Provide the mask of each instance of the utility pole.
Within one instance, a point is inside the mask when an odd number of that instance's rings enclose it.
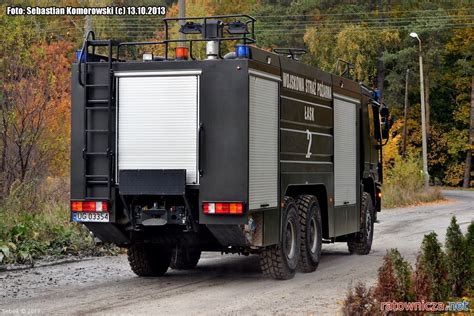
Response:
[[[421,109],[422,131],[422,147],[423,165],[423,169],[425,180],[425,189],[428,189],[429,185],[429,176],[427,162],[427,141],[426,124],[425,101],[425,96],[423,70],[422,51],[421,46],[421,40],[417,33],[411,32],[410,36],[417,39],[419,43],[419,56],[420,78],[420,87]]]
[[[84,39],[86,39],[89,32],[92,31],[92,17],[91,15],[87,15],[85,16],[84,31]],[[87,2],[86,0],[81,0],[80,3],[81,3],[83,7],[85,7]]]
[[[186,16],[186,14],[185,10],[186,10],[185,0],[178,0],[178,10],[179,8],[178,17],[181,18],[185,18]],[[180,40],[186,40],[186,35],[180,32],[179,31],[178,38]],[[184,42],[178,42],[178,47],[186,47],[186,43]],[[182,20],[180,21],[179,22],[180,27],[181,26],[185,24],[185,22],[186,21]]]
[[[92,17],[90,15],[86,15],[85,17],[84,32],[84,38],[86,38],[89,32],[92,31]]]
[[[403,157],[406,157],[406,149],[407,129],[407,118],[408,98],[408,93],[409,73],[410,69],[407,69],[406,72],[406,80],[405,91],[404,110],[404,118],[403,137]]]

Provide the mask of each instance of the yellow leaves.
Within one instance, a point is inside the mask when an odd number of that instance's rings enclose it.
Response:
[[[454,53],[469,53],[468,49],[473,46],[474,40],[474,28],[464,28],[455,31],[453,36],[449,42],[445,46],[447,51]],[[472,50],[470,53],[472,54]]]
[[[399,149],[402,141],[401,136],[402,138],[402,133],[399,132],[395,137],[390,137],[390,138],[388,142],[383,148],[383,162],[384,166],[389,166],[392,162],[400,157]],[[399,120],[395,121],[391,129],[391,131],[401,131],[403,127],[403,122],[402,120]]]
[[[337,57],[334,51],[335,47],[332,45],[328,45],[328,43],[334,43],[334,35],[331,34],[328,29],[322,27],[318,28],[308,28],[305,33],[304,37],[304,41],[306,44],[310,53],[311,53],[317,67],[323,70],[332,71],[334,67]]]
[[[464,164],[462,163],[459,163],[455,164],[450,164],[445,172],[445,175],[443,179],[444,183],[445,183],[450,186],[459,186],[463,179],[464,173]]]
[[[328,71],[333,69],[337,58],[345,60],[354,64],[354,70],[357,80],[369,83],[369,78],[375,74],[376,68],[375,63],[378,57],[380,50],[387,50],[397,46],[400,42],[399,31],[389,30],[374,31],[362,25],[352,25],[348,24],[339,32],[335,35],[333,35],[334,30],[322,28],[311,28],[307,30],[304,36],[304,40],[312,54],[313,54],[318,66]]]

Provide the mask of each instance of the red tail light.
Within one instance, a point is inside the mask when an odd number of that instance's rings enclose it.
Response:
[[[204,214],[243,214],[244,207],[242,202],[204,202],[203,205],[203,210]]]
[[[72,201],[71,204],[71,211],[76,212],[108,212],[109,210],[107,201]]]
[[[71,203],[71,210],[74,211],[82,211],[82,202],[80,201],[74,201],[72,202]]]

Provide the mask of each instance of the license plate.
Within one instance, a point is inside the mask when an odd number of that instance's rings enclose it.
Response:
[[[72,220],[75,222],[109,222],[109,213],[105,212],[73,212],[72,215]]]

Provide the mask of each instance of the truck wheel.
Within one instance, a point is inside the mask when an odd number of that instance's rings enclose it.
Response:
[[[296,205],[293,199],[289,197],[284,197],[282,210],[283,214],[282,219],[282,237],[280,243],[276,245],[266,247],[260,255],[260,264],[263,274],[266,276],[281,280],[291,279],[294,275],[298,264],[300,253],[300,245],[301,235],[299,217]]]
[[[373,238],[374,222],[374,209],[371,198],[370,194],[366,192],[362,193],[361,214],[361,229],[359,233],[356,233],[350,236],[349,237],[347,242],[349,251],[351,254],[356,253],[356,254],[365,255],[370,252]]]
[[[299,270],[306,273],[312,272],[316,270],[320,260],[322,244],[322,227],[320,209],[318,201],[316,197],[311,195],[302,195],[297,200],[297,204],[299,212],[301,232],[301,251],[299,265]]]
[[[201,251],[199,250],[192,249],[180,247],[175,247],[172,251],[171,261],[170,268],[178,270],[182,270],[193,269],[197,265],[201,255]]]
[[[168,249],[161,248],[156,245],[145,243],[134,243],[128,250],[128,260],[131,268],[134,273],[139,276],[161,276],[165,274],[170,264],[171,258],[171,251]]]

